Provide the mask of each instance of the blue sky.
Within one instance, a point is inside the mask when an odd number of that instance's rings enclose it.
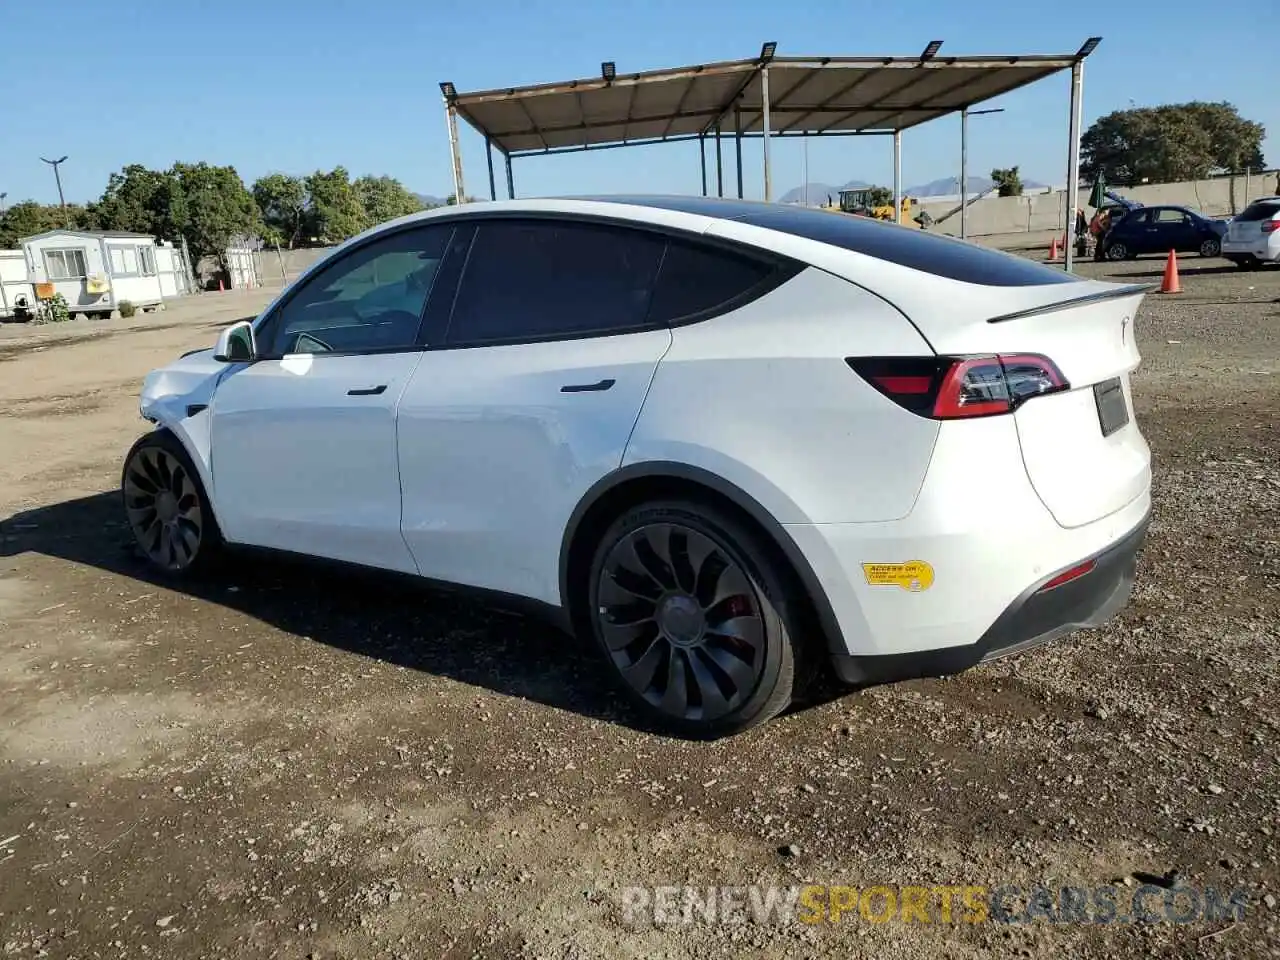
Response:
[[[1242,35],[1280,27],[1280,6],[1265,2],[1246,14],[1215,21],[1216,38],[1195,31],[1207,8],[1187,0],[1016,4],[982,0],[902,0],[877,4],[835,0],[647,0],[643,3],[495,0],[483,4],[427,3],[417,0],[189,0],[168,4],[58,1],[56,22],[42,3],[4,4],[4,76],[0,105],[0,189],[16,200],[57,201],[53,176],[39,158],[69,155],[62,177],[69,202],[98,197],[110,173],[133,161],[160,169],[177,160],[233,164],[247,183],[269,171],[300,174],[341,164],[354,173],[391,174],[417,192],[444,195],[452,190],[439,80],[451,79],[460,91],[598,75],[601,60],[615,59],[621,72],[753,56],[764,40],[777,40],[780,54],[913,55],[937,37],[948,54],[1070,53],[1091,33],[1106,38],[1085,68],[1085,123],[1114,109],[1194,99],[1232,101],[1246,117],[1267,125],[1266,159],[1280,165],[1280,113],[1265,54]],[[1065,74],[989,103],[1006,112],[970,121],[970,172],[1017,164],[1027,179],[1065,182],[1069,80]],[[626,191],[694,193],[700,189],[696,143],[516,161],[516,186],[521,195]],[[810,180],[892,182],[891,149],[887,138],[810,140]],[[954,175],[959,171],[958,118],[946,118],[903,134],[903,175],[906,185]],[[791,140],[773,149],[775,194],[802,183],[802,149]],[[488,192],[482,141],[463,124],[462,147],[468,194]],[[748,194],[762,193],[759,145],[744,148]],[[51,36],[78,37],[60,57]]]

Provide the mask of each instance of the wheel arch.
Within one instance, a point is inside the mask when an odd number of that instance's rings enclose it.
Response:
[[[576,630],[582,626],[577,621],[585,598],[581,594],[595,543],[610,522],[623,511],[646,500],[664,497],[679,497],[706,501],[728,509],[757,529],[776,550],[788,566],[823,637],[825,649],[813,653],[839,654],[847,653],[839,623],[818,578],[808,560],[785,529],[754,497],[720,476],[702,468],[678,462],[660,461],[631,464],[611,473],[593,485],[581,499],[565,527],[560,554],[559,584],[562,609]]]

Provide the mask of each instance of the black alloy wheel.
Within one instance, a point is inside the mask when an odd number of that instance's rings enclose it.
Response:
[[[596,637],[628,693],[667,725],[690,735],[711,735],[743,729],[775,714],[789,703],[794,676],[794,652],[779,610],[784,609],[782,579],[772,571],[768,552],[760,549],[750,531],[741,530],[730,520],[688,504],[674,503],[642,508],[616,522],[599,547],[593,569],[592,607]]]
[[[163,430],[139,439],[127,457],[122,477],[122,492],[127,519],[137,545],[150,564],[166,574],[183,574],[198,566],[220,539],[215,522],[208,508],[203,487],[181,444]]]

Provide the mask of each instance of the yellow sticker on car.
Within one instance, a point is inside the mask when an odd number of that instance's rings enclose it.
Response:
[[[866,563],[862,564],[867,584],[875,586],[897,586],[910,592],[919,592],[929,589],[934,580],[934,571],[929,563],[917,560],[899,563]]]

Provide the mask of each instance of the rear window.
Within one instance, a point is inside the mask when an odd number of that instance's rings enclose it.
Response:
[[[707,313],[741,298],[760,285],[774,272],[774,266],[732,252],[672,241],[666,250],[657,279],[649,314],[650,321],[671,323]]]
[[[1239,222],[1245,222],[1269,220],[1276,214],[1280,212],[1280,200],[1268,200],[1264,201],[1255,201],[1234,219]]]
[[[742,222],[825,243],[950,279],[989,286],[1027,286],[1076,282],[1075,276],[1011,254],[951,238],[859,217],[813,210],[784,210],[763,211],[741,218]]]
[[[1077,277],[1014,255],[915,229],[878,222],[867,218],[816,210],[797,206],[728,199],[669,196],[622,196],[585,198],[660,208],[736,221],[832,245],[950,279],[991,286],[1030,286],[1075,282]]]

